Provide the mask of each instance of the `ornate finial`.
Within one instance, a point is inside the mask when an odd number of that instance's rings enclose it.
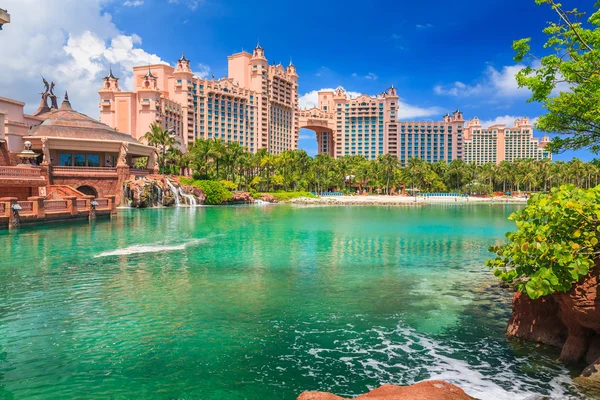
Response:
[[[145,78],[155,78],[151,71],[150,66],[148,67],[148,71],[146,75],[145,74]]]
[[[290,61],[289,66],[291,67],[295,66],[294,65],[292,61],[292,57],[290,57]]]
[[[66,92],[65,90],[64,101],[69,101],[68,94],[67,90]]]
[[[261,45],[260,44],[260,39],[258,39],[256,49],[262,49]]]
[[[181,62],[185,62],[189,61],[188,58],[187,60],[184,54],[184,51],[182,51],[182,54],[180,59],[178,60]]]

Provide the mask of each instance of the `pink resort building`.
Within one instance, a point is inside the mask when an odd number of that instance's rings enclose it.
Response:
[[[175,67],[161,64],[134,67],[134,86],[132,92],[122,91],[115,76],[110,72],[104,79],[100,91],[100,121],[136,139],[142,138],[151,124],[157,122],[174,133],[179,139],[181,146],[185,148],[197,138],[221,139],[227,142],[237,142],[252,152],[264,149],[273,154],[297,148],[299,127],[298,122],[298,77],[295,66],[269,65],[262,47],[258,45],[251,54],[245,51],[228,56],[228,76],[220,79],[205,79],[194,76],[188,59],[182,54]]]
[[[461,159],[479,164],[490,162],[499,163],[504,160],[510,161],[529,158],[538,160],[551,158],[551,153],[545,149],[549,139],[546,135],[541,141],[533,137],[533,127],[526,118],[517,120],[513,128],[507,128],[503,125],[496,125],[484,130],[477,118],[466,123],[460,110],[447,114],[439,121],[398,121],[399,104],[396,90],[393,86],[383,93],[376,96],[362,95],[352,99],[341,87],[334,91],[318,92],[318,106],[310,109],[299,109],[299,126],[316,132],[319,153],[326,153],[335,158],[347,155],[361,155],[368,159],[373,159],[382,154],[390,153],[396,155],[403,166],[411,158],[419,158],[429,162],[445,161],[449,162],[455,159]]]
[[[549,136],[543,136],[541,141],[533,137],[533,126],[527,118],[517,119],[512,127],[508,128],[504,125],[493,125],[486,129],[482,127],[479,118],[475,118],[467,122],[463,137],[463,159],[467,162],[473,162],[477,164],[494,163],[499,164],[502,160],[511,162],[520,159],[532,159],[536,160],[551,159],[552,153],[545,148],[549,141]]]

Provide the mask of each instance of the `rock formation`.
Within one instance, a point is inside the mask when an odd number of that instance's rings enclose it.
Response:
[[[155,207],[162,206],[172,206],[176,204],[175,195],[168,184],[165,176],[159,175],[149,175],[139,179],[132,176],[130,180],[124,182],[123,193],[124,200],[122,204],[137,208]],[[205,199],[205,194],[197,187],[181,184],[177,178],[169,178],[177,191],[181,190],[185,195],[192,195],[196,200],[197,204],[203,204]],[[185,197],[178,193],[177,195],[182,204],[188,205]]]
[[[526,294],[516,293],[513,299],[513,313],[507,331],[508,336],[537,342],[556,347],[561,349],[560,360],[569,364],[573,364],[583,360],[590,365],[576,381],[591,386],[595,385],[600,389],[600,280],[598,276],[600,268],[598,264],[581,282],[574,285],[568,293],[559,293],[532,301]]]
[[[460,388],[452,384],[442,381],[431,380],[433,381],[425,381],[409,386],[405,386],[385,385],[357,397],[354,399],[383,400],[473,400],[474,398],[469,396]],[[304,392],[298,398],[298,400],[345,400],[347,399],[325,392]]]

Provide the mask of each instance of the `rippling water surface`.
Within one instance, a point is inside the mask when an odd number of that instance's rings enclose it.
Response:
[[[535,393],[562,399],[576,396],[567,371],[556,362],[558,352],[508,340],[503,335],[510,312],[510,294],[498,287],[492,274],[483,265],[488,246],[503,241],[505,231],[515,228],[506,218],[518,205],[433,205],[419,208],[353,207],[300,207],[282,206],[139,210],[122,210],[115,220],[55,225],[44,228],[23,228],[14,233],[0,232],[0,398],[14,399],[119,398],[169,399],[293,399],[304,390],[326,390],[341,395],[355,395],[384,383],[409,384],[423,379],[442,378],[461,385],[469,394],[484,399],[519,399]]]

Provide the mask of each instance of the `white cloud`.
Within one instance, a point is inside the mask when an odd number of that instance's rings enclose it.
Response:
[[[397,34],[395,34],[395,33],[391,35],[391,38],[395,40],[401,39],[402,37],[401,35]]]
[[[119,78],[123,89],[132,89],[132,67],[136,65],[163,62],[159,56],[144,51],[141,47],[141,38],[135,34],[127,35],[120,32],[102,6],[108,0],[46,0],[42,2],[35,0],[6,0],[3,5],[10,11],[13,23],[5,26],[2,32],[2,52],[11,57],[0,57],[0,95],[26,102],[26,112],[33,113],[39,104],[39,93],[42,89],[41,74],[50,81],[55,81],[57,96],[67,90],[74,108],[95,118],[99,115],[98,106],[99,98],[97,92],[101,85],[101,78],[107,73],[110,64],[115,74]]]
[[[299,107],[306,109],[316,107],[318,106],[318,92],[328,91],[333,92],[337,89],[331,88],[322,88],[324,89],[314,90],[309,92],[299,97]],[[350,92],[344,92],[352,98],[355,98],[361,95],[362,93],[349,91]]]
[[[209,66],[204,64],[199,63],[194,71],[195,75],[201,78],[207,78],[211,70]]]
[[[429,23],[425,23],[427,24],[418,24],[417,23],[416,28],[421,29],[425,29],[434,27],[433,26],[433,25]]]
[[[483,127],[488,128],[495,125],[505,125],[508,127],[513,127],[515,120],[523,118],[520,116],[505,115],[503,116],[499,116],[492,120],[484,120],[480,121]],[[530,122],[533,124],[537,123],[538,117],[533,118],[529,118]]]
[[[169,0],[167,1],[171,4],[182,4],[186,5],[189,9],[193,11],[196,10],[199,5],[202,1],[203,0]]]
[[[300,136],[299,134],[299,139],[302,140],[306,140],[315,139],[315,135],[301,134]]]
[[[398,104],[398,120],[405,120],[415,118],[419,118],[428,117],[436,115],[443,116],[443,109],[439,107],[421,107],[409,104],[402,99],[399,99]],[[322,88],[324,89],[310,91],[299,98],[299,106],[305,109],[319,106],[318,105],[318,92],[329,91],[336,91],[332,88]],[[348,92],[344,92],[352,98],[356,98],[363,93],[350,91]]]
[[[399,99],[398,104],[398,120],[407,120],[417,118],[421,118],[433,116],[439,116],[443,115],[443,109],[439,107],[420,107],[408,104],[401,99]]]
[[[378,78],[379,77],[375,74],[371,72],[369,72],[365,77],[365,79],[372,80],[377,80]]]
[[[124,2],[123,5],[129,7],[136,7],[140,6],[144,4],[144,1],[142,0],[128,0]]]
[[[356,73],[352,73],[352,77],[356,77],[359,75]]]
[[[531,93],[528,88],[519,88],[515,75],[522,69],[526,67],[523,63],[510,66],[504,66],[499,70],[489,65],[484,72],[484,76],[481,81],[473,85],[469,85],[459,81],[449,85],[438,85],[434,86],[434,94],[461,97],[479,95],[486,95],[492,97],[503,97],[507,98],[514,97],[529,97]],[[561,82],[552,94],[555,95],[561,91],[569,91],[569,86]],[[537,67],[534,63],[533,68]]]

